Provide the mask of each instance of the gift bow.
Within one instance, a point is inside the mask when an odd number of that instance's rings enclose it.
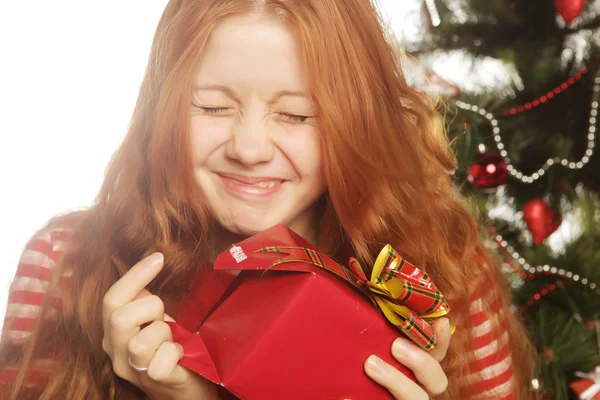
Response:
[[[377,306],[388,320],[405,334],[411,340],[426,350],[432,350],[436,344],[436,335],[431,324],[434,319],[444,316],[450,311],[450,307],[427,274],[421,271],[398,255],[390,245],[386,245],[382,250],[376,260],[369,281],[358,261],[352,257],[349,262],[350,268],[346,268],[332,258],[317,251],[306,247],[288,247],[282,246],[264,247],[257,251],[273,253],[274,252],[288,254],[272,263],[269,268],[281,264],[295,262],[306,262],[334,273],[360,290]],[[451,333],[456,327],[451,322]]]
[[[600,366],[598,366],[592,371],[587,373],[579,372],[575,372],[575,375],[578,377],[590,380],[594,383],[583,392],[579,395],[581,400],[592,400],[600,391]]]

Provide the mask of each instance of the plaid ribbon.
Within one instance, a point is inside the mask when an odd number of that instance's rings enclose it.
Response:
[[[274,246],[261,248],[258,252],[281,253],[286,255],[271,264],[269,268],[280,264],[296,262],[306,262],[326,270],[340,277],[365,294],[393,325],[399,329],[411,340],[426,350],[432,350],[436,344],[436,335],[431,324],[435,319],[444,316],[450,311],[450,307],[427,274],[421,271],[398,255],[390,245],[386,245],[381,251],[374,264],[370,281],[366,276],[358,261],[352,257],[349,261],[349,268],[343,266],[334,259],[315,250],[304,247],[294,247]],[[451,324],[451,330],[454,331],[454,324]]]

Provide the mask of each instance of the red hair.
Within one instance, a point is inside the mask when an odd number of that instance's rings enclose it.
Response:
[[[451,385],[441,399],[457,399],[466,369],[472,360],[469,300],[475,282],[487,282],[484,305],[491,308],[493,300],[503,305],[491,325],[498,332],[501,320],[509,333],[512,364],[518,399],[527,399],[532,367],[531,348],[522,324],[510,311],[505,279],[482,244],[475,219],[460,196],[450,175],[457,164],[434,104],[406,84],[401,68],[401,61],[370,0],[171,0],[162,16],[153,43],[150,58],[127,137],[111,161],[95,205],[88,210],[67,216],[77,233],[67,253],[55,267],[52,288],[57,289],[58,277],[67,269],[72,271],[71,286],[62,290],[63,309],[52,331],[35,330],[21,359],[21,369],[9,399],[24,399],[24,379],[33,359],[44,350],[54,351],[60,359],[40,399],[142,399],[143,392],[114,375],[109,357],[102,350],[101,300],[108,289],[131,265],[157,250],[165,254],[166,266],[149,289],[164,300],[167,314],[175,310],[178,294],[187,289],[187,277],[206,261],[205,256],[212,248],[216,225],[207,208],[193,172],[189,131],[192,80],[199,60],[213,27],[228,16],[252,12],[284,18],[296,27],[308,68],[311,89],[318,116],[328,190],[323,199],[319,247],[344,263],[352,254],[368,266],[384,244],[391,243],[402,256],[429,273],[454,305],[451,317],[459,326],[443,364]],[[60,217],[50,223],[64,223]]]

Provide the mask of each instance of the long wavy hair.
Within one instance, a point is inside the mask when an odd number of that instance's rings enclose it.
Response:
[[[144,393],[114,374],[110,359],[102,350],[101,300],[108,289],[136,262],[157,250],[165,254],[166,266],[148,289],[165,300],[166,313],[174,313],[179,295],[189,289],[187,278],[206,262],[206,255],[214,250],[213,238],[218,227],[211,215],[194,176],[189,131],[192,81],[209,36],[219,21],[238,14],[257,13],[285,19],[296,28],[310,76],[309,83],[317,111],[328,191],[323,197],[319,247],[344,263],[352,254],[368,266],[384,244],[391,243],[401,255],[429,273],[453,304],[451,315],[458,327],[443,365],[451,385],[439,399],[457,399],[465,396],[459,392],[473,358],[469,302],[474,282],[487,282],[484,308],[498,301],[503,305],[491,326],[499,333],[501,322],[509,333],[512,364],[519,400],[527,399],[532,368],[531,347],[521,322],[510,311],[505,279],[482,244],[475,217],[459,194],[451,175],[457,164],[435,104],[407,84],[402,72],[401,57],[372,3],[368,0],[170,0],[160,20],[127,137],[110,162],[100,193],[92,208],[52,220],[49,225],[64,224],[66,218],[76,231],[63,257],[57,262],[43,314],[51,312],[52,293],[62,298],[62,310],[51,329],[36,328],[20,357],[21,368],[8,399],[26,399],[26,376],[35,358],[44,352],[54,353],[59,360],[43,393],[35,393],[35,399],[143,399]],[[65,271],[71,271],[71,285],[62,289],[57,283]]]

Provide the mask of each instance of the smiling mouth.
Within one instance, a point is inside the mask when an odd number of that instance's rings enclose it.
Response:
[[[272,195],[278,191],[286,180],[280,178],[268,177],[252,177],[239,175],[220,173],[217,174],[226,187],[232,194],[243,197],[254,196],[264,197]]]

